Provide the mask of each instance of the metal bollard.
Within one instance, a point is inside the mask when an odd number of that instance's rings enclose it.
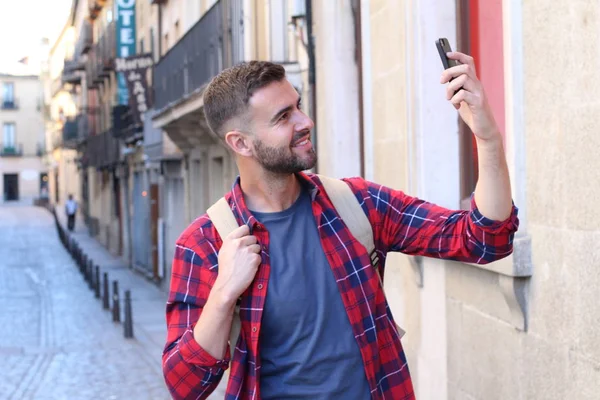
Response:
[[[105,272],[103,275],[103,309],[107,310],[110,308],[109,299],[109,290],[108,273]]]
[[[77,248],[76,256],[76,260],[82,272],[84,271],[83,266],[83,262],[81,249],[78,244],[76,244]]]
[[[95,294],[95,298],[100,298],[100,267],[96,265],[95,270],[94,288]]]
[[[85,266],[84,262],[83,253],[80,247],[78,245],[78,261],[81,268],[84,273],[85,271]]]
[[[113,322],[120,322],[120,305],[118,287],[118,281],[114,279],[113,284],[113,305],[112,310],[113,318]]]
[[[82,262],[84,274],[84,280],[87,282],[89,282],[89,263],[86,254],[82,254]]]
[[[94,290],[94,284],[95,286],[94,277],[94,265],[93,260],[90,259],[88,262],[88,288],[89,286],[90,290]]]
[[[133,338],[133,327],[132,316],[131,299],[131,295],[130,290],[126,290],[125,293],[124,326],[124,338]]]

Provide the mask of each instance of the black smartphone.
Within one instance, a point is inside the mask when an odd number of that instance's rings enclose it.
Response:
[[[443,65],[444,69],[447,69],[461,64],[457,60],[449,59],[446,54],[452,51],[449,41],[445,38],[440,38],[436,41],[436,45]],[[457,89],[454,94],[457,94],[462,88]],[[450,79],[451,82],[454,78]]]
[[[439,38],[436,42],[436,44],[444,69],[447,69],[461,64],[456,60],[449,59],[446,54],[447,53],[452,51],[449,41],[445,38]]]

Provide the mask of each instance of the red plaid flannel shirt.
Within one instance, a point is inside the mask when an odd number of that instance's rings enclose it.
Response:
[[[334,275],[364,362],[364,368],[373,399],[414,400],[413,388],[403,348],[381,285],[365,248],[354,238],[341,220],[327,197],[317,176],[302,173],[297,176],[311,188],[313,213],[317,223],[322,245]],[[510,218],[502,222],[489,220],[479,212],[473,198],[470,211],[455,211],[446,209],[360,178],[345,178],[372,224],[376,248],[380,261],[378,267],[383,278],[386,254],[391,251],[476,263],[488,263],[502,258],[512,253],[512,238],[518,227],[517,209],[514,205]],[[193,330],[218,273],[217,251],[223,243],[206,214],[192,223],[178,239],[172,267],[172,278],[166,313],[168,336],[163,355],[164,378],[174,399],[205,399],[217,386],[230,362],[229,348],[223,360],[217,360],[206,352],[193,338]],[[260,373],[261,359],[258,347],[262,314],[269,282],[268,232],[251,214],[245,204],[238,178],[232,190],[226,196],[239,223],[246,223],[263,247],[262,263],[251,286],[243,295],[240,306],[241,333],[231,364],[225,399],[260,399]]]

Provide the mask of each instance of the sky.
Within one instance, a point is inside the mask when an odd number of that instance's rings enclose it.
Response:
[[[0,73],[35,73],[39,70],[41,38],[48,37],[52,46],[67,21],[70,11],[72,0],[0,0]],[[25,57],[30,57],[30,64],[28,68],[17,61]]]

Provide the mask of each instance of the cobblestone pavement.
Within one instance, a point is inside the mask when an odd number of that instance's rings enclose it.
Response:
[[[51,214],[41,208],[22,206],[1,206],[0,211],[0,300],[2,309],[0,313],[0,399],[14,400],[37,399],[170,399],[160,369],[160,363],[140,340],[123,338],[123,325],[113,323],[109,312],[103,311],[101,302],[94,298],[70,256],[59,241]]]

